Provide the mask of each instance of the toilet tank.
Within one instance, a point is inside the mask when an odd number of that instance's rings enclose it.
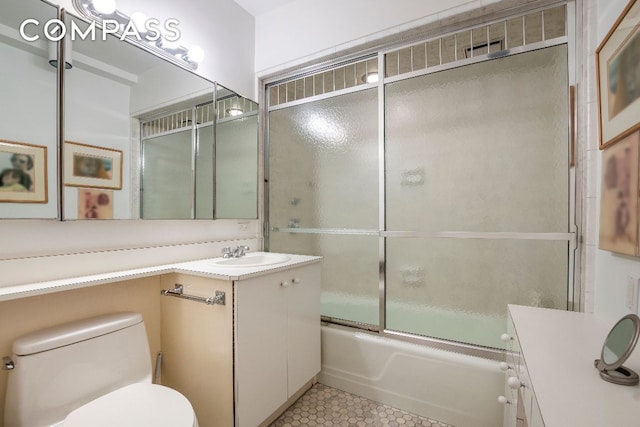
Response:
[[[5,427],[18,427],[51,426],[62,421],[69,412],[100,396],[129,384],[140,382],[151,382],[151,363],[147,337],[142,317],[139,313],[114,313],[52,327],[23,336],[14,341],[12,349],[15,368],[9,371],[5,404]]]

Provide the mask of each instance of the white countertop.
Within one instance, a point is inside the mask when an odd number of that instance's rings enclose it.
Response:
[[[171,266],[174,272],[189,274],[210,278],[225,280],[241,280],[288,269],[294,266],[299,266],[316,262],[320,262],[323,257],[291,254],[282,254],[288,256],[290,260],[280,263],[262,266],[242,266],[225,267],[215,264],[214,259],[208,259],[178,263]],[[247,254],[262,254],[262,252],[255,252]],[[221,258],[215,258],[216,261]]]
[[[39,295],[86,287],[171,273],[181,273],[216,279],[233,281],[246,279],[321,261],[322,257],[290,254],[285,254],[289,256],[289,260],[281,263],[262,266],[245,266],[223,267],[214,262],[222,258],[214,258],[126,270],[34,283],[5,287],[0,287],[0,301],[16,299],[30,296]],[[248,254],[258,254],[253,251]]]
[[[606,322],[591,314],[512,305],[508,307],[514,323],[517,335],[533,389],[546,427],[599,427],[603,426],[620,427],[640,427],[640,386],[625,386],[609,383],[601,379],[598,371],[594,366],[594,360],[599,358],[604,340],[615,323]],[[636,349],[624,365],[640,374],[640,348]]]

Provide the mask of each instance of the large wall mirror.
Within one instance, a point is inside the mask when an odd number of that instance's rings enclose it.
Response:
[[[63,154],[64,205],[63,216],[64,220],[85,219],[182,219],[257,218],[257,105],[218,85],[111,34],[104,41],[99,29],[94,39],[77,39],[71,42],[71,68],[65,70],[64,89],[64,124],[65,140]],[[67,14],[67,25],[73,20],[83,30],[88,24],[81,18]],[[223,104],[229,104],[228,109],[220,109]],[[243,110],[232,110],[232,105]]]
[[[57,149],[57,70],[48,63],[48,44],[42,32],[42,26],[31,24],[24,27],[24,33],[33,41],[27,41],[20,33],[21,24],[28,19],[35,19],[42,24],[58,16],[58,7],[40,1],[2,0],[0,19],[0,53],[3,65],[0,70],[0,219],[57,219],[59,215],[57,190],[58,186]]]
[[[217,109],[215,154],[216,170],[215,193],[216,205],[215,214],[216,218],[225,218],[254,219],[258,217],[258,104],[223,87],[218,86],[217,97]]]
[[[257,218],[257,168],[258,162],[257,139],[257,104],[220,85],[216,85],[215,103],[207,96],[192,98],[188,101],[136,117],[141,126],[142,155],[141,194],[141,217],[146,219],[159,218],[182,218],[193,216],[197,219],[212,218],[220,219],[224,218],[245,219]],[[193,192],[184,190],[193,187]]]

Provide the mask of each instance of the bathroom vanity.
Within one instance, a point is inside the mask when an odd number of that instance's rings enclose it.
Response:
[[[507,343],[507,360],[501,366],[505,372],[505,394],[497,399],[505,404],[504,417],[504,427],[614,426],[618,427],[637,426],[640,419],[640,394],[638,386],[622,386],[603,381],[594,365],[594,360],[600,357],[603,342],[612,325],[591,314],[513,305],[509,305],[509,316],[506,333],[502,337]],[[640,369],[640,352],[635,351],[625,364],[630,368],[636,370]]]
[[[163,289],[170,289],[181,283],[185,295],[207,298],[224,292],[225,304],[201,304],[188,299],[163,297],[162,303],[163,383],[183,392],[192,402],[203,426],[222,426],[253,427],[269,423],[305,391],[320,370],[320,257],[295,255],[250,253],[246,257],[196,261],[174,265],[176,272],[162,276]]]
[[[309,387],[320,369],[320,257],[253,252],[239,258],[213,258],[7,287],[0,289],[0,302],[15,300],[15,304],[3,306],[4,312],[0,311],[0,320],[15,319],[19,314],[40,312],[53,304],[66,306],[86,306],[91,314],[130,310],[143,313],[150,341],[151,356],[161,351],[161,369],[155,369],[156,382],[177,389],[190,401],[197,415],[200,427],[254,427],[267,424],[281,413]],[[26,323],[24,330],[17,329],[16,336],[35,330],[49,323],[49,318]],[[183,296],[171,295],[178,284],[182,286]],[[13,336],[8,334],[6,342],[13,341]],[[0,356],[11,353],[7,347]],[[74,314],[58,321],[73,319]]]

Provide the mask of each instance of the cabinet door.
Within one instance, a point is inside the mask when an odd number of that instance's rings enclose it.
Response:
[[[287,290],[288,322],[288,397],[292,396],[307,382],[320,371],[320,263],[289,270],[289,286]]]
[[[278,273],[274,274],[235,282],[236,336],[236,418],[238,427],[256,427],[287,400],[287,313],[285,293],[288,289],[281,285],[290,280],[290,274]]]

